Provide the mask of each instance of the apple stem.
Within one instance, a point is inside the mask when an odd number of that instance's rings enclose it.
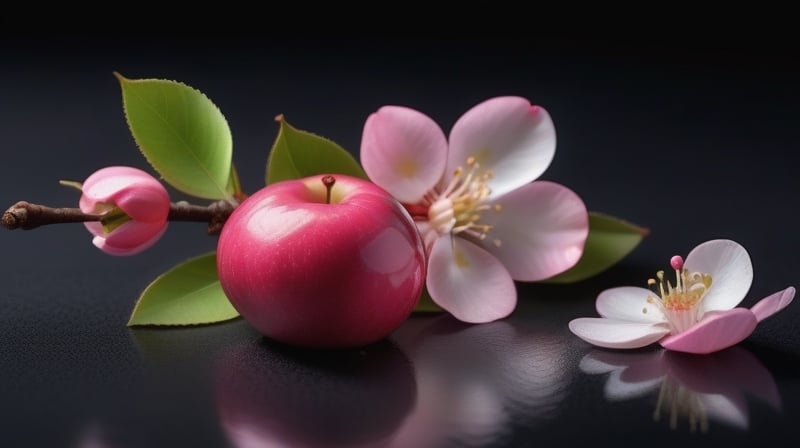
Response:
[[[20,201],[8,208],[2,215],[2,226],[10,230],[18,229],[27,230],[36,228],[43,225],[100,221],[103,215],[83,213],[80,208],[53,208],[24,201]],[[193,205],[183,201],[170,204],[170,209],[167,220],[172,221],[204,222],[208,223],[208,234],[218,233],[234,209],[234,205],[227,201],[221,200],[206,206]]]
[[[332,188],[336,181],[333,175],[326,175],[321,178],[322,183],[326,186],[326,203],[330,205],[331,197],[331,192]]]

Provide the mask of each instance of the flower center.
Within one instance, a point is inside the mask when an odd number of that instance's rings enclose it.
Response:
[[[690,272],[683,265],[683,260],[679,255],[671,258],[671,265],[675,272],[675,285],[664,278],[664,271],[657,271],[657,279],[648,279],[648,286],[655,294],[648,297],[647,301],[661,311],[669,323],[671,334],[675,334],[685,331],[699,321],[702,316],[701,302],[711,285],[712,279],[708,273]]]
[[[481,213],[492,210],[499,213],[503,208],[498,204],[489,204],[485,203],[491,192],[488,183],[492,176],[492,171],[480,172],[480,165],[472,155],[467,160],[466,169],[459,167],[453,172],[453,177],[449,183],[443,190],[430,192],[424,197],[423,202],[429,205],[427,216],[430,224],[440,236],[449,233],[485,241],[493,226],[481,222]],[[493,244],[500,246],[501,240],[494,239]]]

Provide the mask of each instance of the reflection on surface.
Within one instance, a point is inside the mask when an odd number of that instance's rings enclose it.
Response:
[[[218,359],[215,381],[218,414],[223,428],[231,442],[238,448],[274,446],[309,447],[360,447],[385,446],[413,407],[416,391],[413,369],[407,357],[395,346],[388,342],[379,343],[360,350],[339,350],[317,351],[294,349],[261,339],[234,347]]]
[[[670,427],[674,429],[680,426],[679,420],[686,420],[690,431],[707,431],[711,420],[745,430],[750,425],[746,399],[748,395],[756,396],[779,412],[781,408],[781,401],[776,384],[771,374],[756,357],[742,347],[736,346],[710,355],[698,356],[663,350],[645,353],[626,353],[595,350],[587,354],[580,362],[580,368],[586,374],[610,374],[605,386],[605,398],[610,401],[624,400],[644,396],[658,389],[654,420],[668,419]]]
[[[567,390],[567,373],[563,359],[566,350],[564,338],[560,338],[551,331],[515,326],[507,320],[478,325],[463,324],[448,316],[433,318],[411,318],[391,337],[412,359],[417,377],[417,398],[414,410],[394,437],[392,447],[405,447],[482,446],[500,441],[508,434],[512,422],[521,422],[528,427],[533,427],[556,416],[560,402]]]

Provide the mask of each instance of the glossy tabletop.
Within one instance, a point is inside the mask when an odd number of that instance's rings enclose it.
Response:
[[[259,39],[0,39],[0,133],[3,137],[3,174],[0,178],[0,205],[23,200],[56,206],[76,206],[77,193],[58,184],[59,179],[81,180],[103,165],[129,165],[148,169],[126,127],[115,70],[130,78],[166,78],[182,81],[205,92],[223,111],[233,132],[234,156],[245,191],[263,186],[265,160],[277,132],[274,116],[282,113],[294,126],[329,137],[357,155],[364,119],[383,104],[405,105],[427,113],[446,130],[467,108],[496,95],[521,95],[549,110],[559,135],[555,159],[542,178],[567,185],[582,197],[590,210],[609,213],[650,229],[650,235],[624,261],[592,279],[570,285],[518,284],[519,305],[511,317],[485,325],[466,325],[444,315],[415,315],[383,342],[354,351],[302,351],[266,340],[240,319],[216,325],[181,328],[129,328],[125,325],[138,295],[151,280],[184,259],[215,249],[216,240],[199,224],[173,222],[158,245],[133,257],[111,257],[96,250],[82,225],[51,226],[31,231],[0,231],[0,307],[0,446],[18,447],[479,447],[576,446],[583,444],[659,446],[796,446],[800,440],[800,305],[796,303],[760,324],[749,338],[735,347],[706,357],[663,352],[656,346],[626,352],[594,348],[568,332],[567,323],[577,317],[594,316],[597,293],[614,286],[641,286],[675,254],[685,254],[702,241],[730,237],[748,249],[754,265],[754,282],[742,305],[750,306],[771,292],[799,284],[798,179],[800,68],[794,48],[782,43],[659,44],[525,39],[440,41],[360,40],[298,41]]]

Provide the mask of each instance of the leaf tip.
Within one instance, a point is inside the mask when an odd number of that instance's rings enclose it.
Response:
[[[122,83],[129,81],[129,80],[120,73],[116,71],[112,71],[113,74],[121,84]]]

